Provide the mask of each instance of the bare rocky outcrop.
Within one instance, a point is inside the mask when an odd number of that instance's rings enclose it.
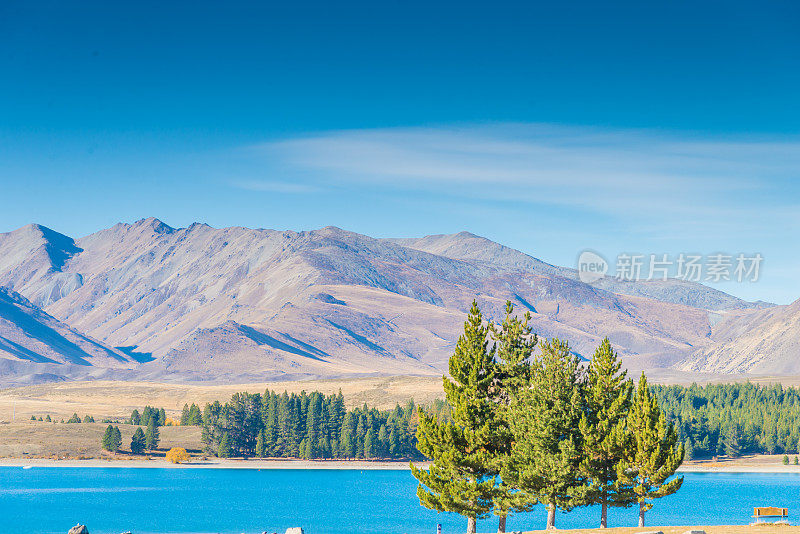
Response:
[[[89,530],[86,526],[81,524],[77,524],[68,531],[68,534],[89,534]]]

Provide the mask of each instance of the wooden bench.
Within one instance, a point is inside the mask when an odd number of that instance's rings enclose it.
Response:
[[[765,522],[769,519],[779,518],[780,521],[785,521],[788,516],[788,508],[776,507],[755,507],[753,516],[755,520],[755,523]]]

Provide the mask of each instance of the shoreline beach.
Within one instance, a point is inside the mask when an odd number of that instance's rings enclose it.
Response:
[[[99,458],[85,459],[66,459],[62,460],[35,458],[0,458],[0,467],[68,467],[91,468],[188,468],[221,469],[276,469],[365,470],[409,470],[409,463],[396,461],[359,461],[272,459],[223,459],[215,458],[207,460],[197,460],[181,464],[172,464],[163,458],[143,459],[103,459]]]
[[[211,458],[207,460],[197,460],[182,464],[173,464],[162,458],[147,459],[119,458],[64,459],[60,460],[45,458],[0,458],[0,467],[56,467],[89,468],[185,468],[222,469],[262,469],[355,470],[409,470],[409,461],[325,460],[277,459],[229,459]],[[776,457],[750,457],[722,462],[704,461],[689,462],[677,470],[682,473],[763,473],[772,474],[779,473],[800,474],[800,465],[786,465],[772,461]]]

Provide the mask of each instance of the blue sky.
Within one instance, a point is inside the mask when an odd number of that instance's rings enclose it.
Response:
[[[798,230],[800,226],[800,8],[794,2],[619,2],[421,3],[413,2],[220,4],[135,2],[1,2],[0,7],[0,182],[3,198],[0,232],[36,221],[75,237],[119,222],[155,216],[176,227],[193,222],[300,230],[333,225],[379,237],[472,231],[554,263],[573,266],[580,250],[591,248],[610,258],[620,253],[762,253],[764,261],[759,282],[721,284],[721,288],[742,297],[786,303],[800,297]]]

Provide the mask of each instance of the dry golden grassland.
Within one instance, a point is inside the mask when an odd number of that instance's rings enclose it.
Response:
[[[279,392],[319,391],[329,394],[341,390],[349,407],[365,404],[383,409],[390,409],[413,398],[416,402],[425,404],[443,396],[441,378],[421,377],[383,377],[343,380],[323,380],[224,385],[97,381],[55,383],[0,390],[0,458],[96,458],[125,459],[124,451],[113,456],[101,450],[100,441],[107,424],[99,423],[103,418],[126,419],[134,408],[140,410],[146,405],[165,408],[169,418],[178,419],[184,404],[196,403],[201,406],[215,400],[226,402],[233,393],[241,391],[262,392],[267,389]],[[161,427],[161,451],[151,455],[161,456],[171,447],[183,447],[190,451],[199,451],[201,447],[199,427]],[[128,449],[135,426],[120,424],[123,451]],[[54,421],[68,420],[74,412],[81,418],[90,414],[98,423],[62,423]],[[54,423],[30,421],[31,416],[46,418],[48,414]]]
[[[137,426],[122,424],[117,425],[122,435],[122,450],[113,455],[101,449],[101,438],[108,424],[100,423],[56,423],[24,421],[0,425],[0,458],[37,458],[70,459],[95,458],[122,459],[128,457],[131,438]],[[161,457],[172,447],[182,447],[198,453],[202,447],[200,439],[201,429],[197,427],[164,426],[159,428],[161,440],[157,451],[148,452],[148,456]]]
[[[443,396],[441,377],[418,377],[408,376],[368,378],[257,383],[224,385],[105,381],[66,382],[14,388],[0,390],[0,421],[21,420],[48,415],[59,420],[76,413],[81,417],[88,414],[94,417],[128,417],[134,408],[141,410],[146,405],[165,408],[170,417],[178,416],[184,404],[197,403],[201,407],[208,402],[229,400],[233,393],[243,391],[254,393],[269,389],[279,392],[319,391],[328,394],[342,391],[348,408],[364,404],[381,409],[391,409],[398,403],[402,404],[413,398],[419,404],[425,404]]]

